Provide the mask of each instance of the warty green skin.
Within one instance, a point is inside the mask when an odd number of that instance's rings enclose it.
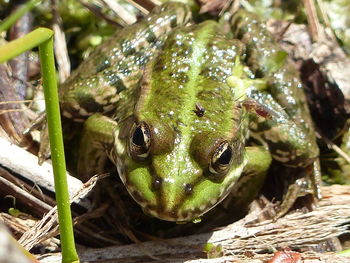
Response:
[[[309,141],[310,156],[319,156],[319,151],[311,118],[306,99],[298,73],[294,65],[288,59],[287,53],[280,48],[274,39],[269,33],[265,24],[261,22],[257,16],[242,9],[240,9],[231,19],[230,24],[236,38],[241,40],[246,46],[246,50],[249,55],[246,62],[256,77],[265,77],[269,84],[269,91],[274,99],[283,107],[283,109],[298,126],[302,128],[303,132],[306,136],[299,137]],[[315,159],[310,165],[312,172],[309,176],[315,197],[321,198],[320,186],[321,184],[321,171],[319,159]],[[280,161],[286,157],[284,151],[273,157]],[[307,164],[299,158],[296,158],[293,166],[298,166],[297,163],[303,163],[305,167]],[[270,140],[265,136],[264,140]]]
[[[227,37],[222,33],[220,25],[212,21],[207,21],[197,25],[185,26],[191,17],[187,6],[177,3],[168,3],[158,8],[142,21],[125,29],[97,50],[88,61],[84,62],[79,68],[61,88],[62,111],[64,115],[77,121],[83,121],[87,118],[80,152],[79,173],[87,177],[101,170],[107,155],[116,165],[120,178],[135,201],[141,205],[145,212],[161,219],[171,221],[189,221],[199,217],[212,208],[228,195],[240,176],[246,171],[252,171],[249,163],[253,164],[259,174],[264,174],[271,160],[269,152],[259,151],[265,164],[255,165],[245,145],[249,135],[248,124],[262,138],[268,138],[267,143],[272,156],[290,166],[308,166],[318,154],[317,148],[304,129],[291,121],[288,115],[268,92],[257,90],[252,83],[246,90],[246,96],[251,96],[260,105],[264,106],[270,117],[266,118],[247,112],[242,102],[246,99],[240,97],[241,90],[227,83],[227,78],[234,75],[242,79],[248,79],[248,75],[238,69],[242,67],[247,56],[241,42]],[[135,129],[142,123],[146,123],[150,130],[150,147],[147,158],[140,160],[131,153],[131,143]],[[227,143],[232,151],[228,167],[224,173],[216,173],[211,166],[212,156],[222,143]],[[198,113],[199,108],[204,110],[203,114]]]

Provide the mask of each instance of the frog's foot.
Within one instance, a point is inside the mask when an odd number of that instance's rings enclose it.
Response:
[[[284,195],[283,200],[277,211],[274,217],[274,221],[275,220],[285,215],[293,206],[299,197],[309,197],[312,199],[306,199],[305,205],[309,210],[313,210],[318,201],[321,197],[320,189],[320,185],[317,178],[320,174],[318,158],[316,161],[306,168],[305,167],[307,175],[300,178],[295,179],[294,182],[289,185],[287,190]]]
[[[315,141],[308,135],[303,126],[297,124],[285,113],[283,108],[277,103],[271,95],[263,91],[251,90],[249,103],[246,102],[246,108],[250,109],[252,121],[249,125],[252,132],[251,136],[257,140],[267,144],[273,158],[287,168],[296,169],[301,169],[303,175],[307,177],[308,187],[303,187],[304,183],[295,181],[288,191],[287,198],[283,203],[280,214],[285,214],[293,204],[298,197],[311,193],[317,198],[321,198],[320,189],[320,170],[318,157],[319,151]]]
[[[275,220],[283,216],[292,208],[295,203],[296,200],[300,197],[305,196],[309,194],[313,194],[313,192],[310,188],[309,186],[310,184],[306,178],[299,178],[301,179],[297,179],[294,183],[289,186],[285,197],[284,198],[282,203],[278,209],[276,215],[274,216],[274,220]]]

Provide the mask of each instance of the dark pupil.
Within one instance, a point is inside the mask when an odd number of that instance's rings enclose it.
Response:
[[[142,146],[144,143],[144,139],[143,132],[141,128],[142,127],[137,127],[134,132],[132,139],[132,141],[135,145]]]
[[[219,164],[225,165],[229,164],[230,161],[232,156],[232,152],[230,148],[227,148],[221,155],[218,160],[217,160]]]

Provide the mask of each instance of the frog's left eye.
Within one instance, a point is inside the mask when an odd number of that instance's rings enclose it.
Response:
[[[209,167],[209,171],[214,174],[223,174],[227,172],[230,167],[231,162],[232,158],[232,149],[228,141],[223,141],[225,142],[220,143],[213,153]]]
[[[129,144],[129,150],[131,157],[135,160],[145,160],[148,156],[150,151],[151,141],[151,134],[149,126],[144,122],[142,122],[136,126],[133,130],[130,137]]]

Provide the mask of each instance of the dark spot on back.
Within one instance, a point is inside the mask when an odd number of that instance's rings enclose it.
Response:
[[[96,72],[100,72],[109,67],[110,65],[110,60],[106,57],[102,57],[97,64],[96,68]]]
[[[126,89],[126,85],[125,87],[123,80],[119,77],[117,73],[113,71],[106,71],[102,73],[105,75],[105,76],[108,82],[108,84],[116,88],[118,93]]]
[[[177,19],[176,15],[172,15],[170,18],[170,26],[173,28],[177,26]]]
[[[150,55],[149,54],[145,54],[145,52],[135,52],[137,53],[133,56],[135,57],[134,59],[134,63],[138,66],[142,66],[146,64],[149,60],[150,59]]]
[[[146,36],[145,37],[147,41],[151,43],[152,43],[153,41],[154,43],[157,38],[153,31],[149,29],[148,29],[146,33]]]
[[[123,41],[122,41],[121,45],[121,49],[122,53],[126,56],[128,56],[134,53],[135,53],[136,49],[135,51],[134,44],[133,45],[132,41],[128,40],[125,40]]]
[[[118,63],[118,64],[116,72],[120,73],[124,75],[130,75],[131,72],[130,67],[133,66],[129,64],[131,63],[125,63],[122,62]]]
[[[103,111],[103,105],[100,104],[96,102],[95,98],[91,94],[87,95],[86,93],[86,95],[80,98],[80,108],[82,108],[88,112],[92,113],[93,112],[99,112]]]

